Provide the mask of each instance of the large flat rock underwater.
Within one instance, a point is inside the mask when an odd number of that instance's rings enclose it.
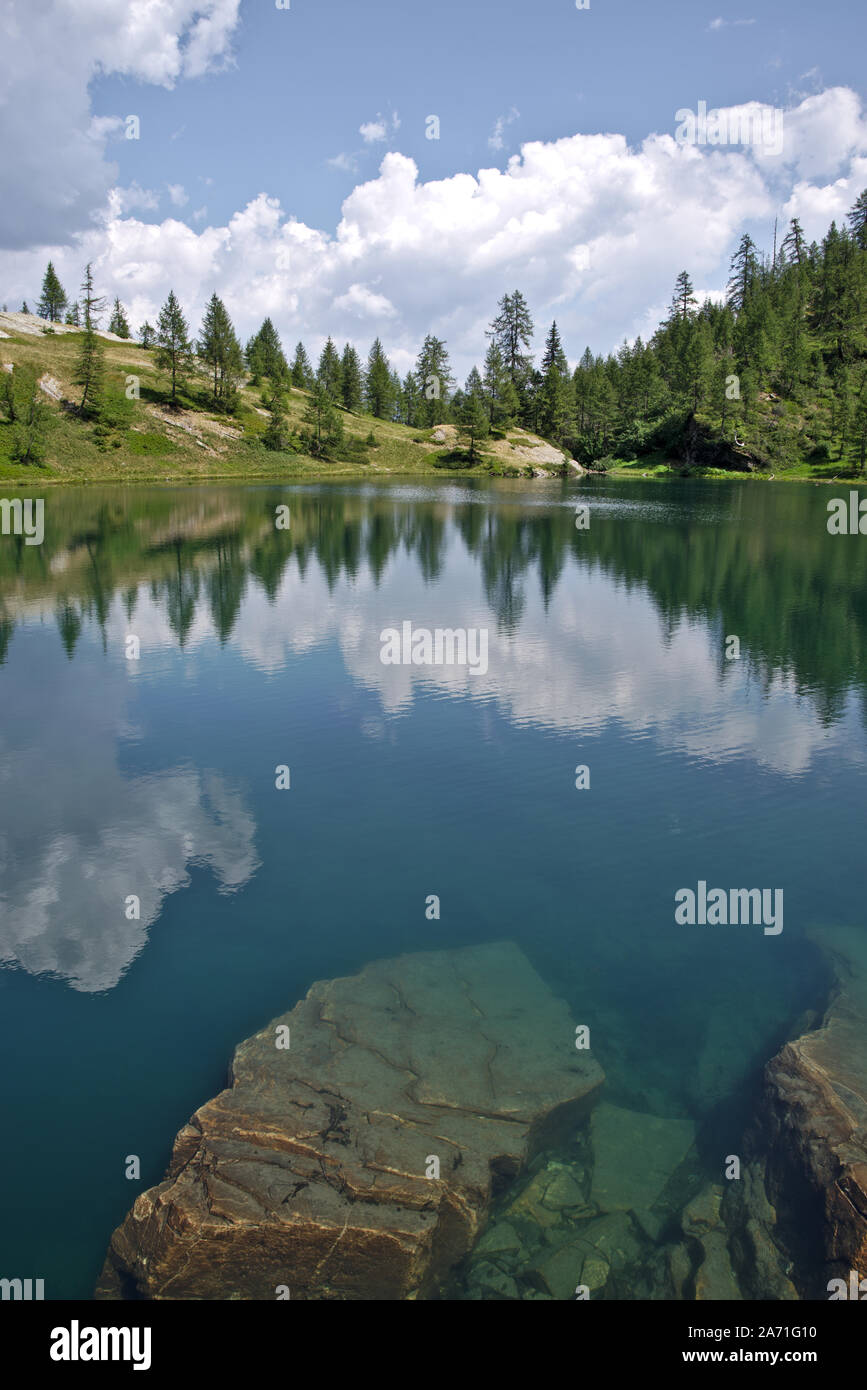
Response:
[[[828,1283],[833,1277],[849,1281],[852,1270],[867,1279],[867,929],[836,927],[810,933],[834,966],[835,982],[821,1025],[786,1044],[767,1066],[754,1147],[763,1164],[766,1190],[777,1211],[778,1233],[801,1274],[802,1297],[829,1298]]]
[[[95,1296],[102,1299],[206,1300],[317,1299],[346,1300],[434,1299],[485,1228],[491,1202],[538,1154],[565,1141],[585,1119],[604,1077],[589,1051],[577,1051],[570,1014],[513,943],[407,955],[370,964],[354,976],[314,984],[301,1002],[236,1048],[227,1089],[201,1107],[178,1134],[165,1181],[141,1194],[111,1240]]]

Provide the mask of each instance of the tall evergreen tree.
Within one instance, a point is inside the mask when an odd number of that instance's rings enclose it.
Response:
[[[445,342],[428,333],[425,339],[414,369],[414,376],[418,386],[419,397],[417,408],[418,425],[424,428],[430,428],[446,420],[449,393],[453,381]]]
[[[79,405],[80,412],[85,415],[98,414],[101,408],[105,369],[104,347],[97,333],[100,318],[105,309],[105,298],[96,295],[93,282],[92,263],[87,263],[81,291],[81,301],[84,323],[84,331],[76,367],[75,383],[82,387],[82,395]]]
[[[387,419],[391,417],[392,405],[392,391],[391,368],[380,340],[377,336],[370,350],[368,357],[364,383],[364,399],[367,410],[377,418]]]
[[[288,376],[288,368],[279,337],[271,319],[267,317],[264,321],[260,329],[248,343],[245,353],[248,367],[256,384],[263,376],[268,377],[273,386]]]
[[[863,250],[867,250],[867,188],[861,193],[847,216],[850,224],[851,233],[857,245]]]
[[[491,323],[488,333],[497,343],[501,351],[506,371],[520,396],[528,378],[532,364],[532,355],[523,350],[530,347],[534,330],[534,326],[524,296],[517,290],[510,294],[504,295],[499,302],[497,314]]]
[[[398,372],[394,369],[390,371],[391,391],[391,409],[390,418],[397,423],[408,423],[402,382]]]
[[[806,242],[800,222],[797,218],[793,218],[790,222],[788,231],[781,245],[781,251],[789,260],[800,267],[806,262],[807,256]]]
[[[560,443],[571,429],[574,397],[571,387],[567,361],[555,320],[548,334],[542,361],[541,380],[539,391],[539,424],[543,435]]]
[[[490,426],[482,379],[477,368],[473,367],[466,381],[458,415],[458,432],[460,437],[467,441],[469,458],[471,465],[478,460],[478,442],[488,436]]]
[[[313,381],[313,375],[308,356],[304,344],[300,341],[296,345],[295,354],[291,369],[291,385],[297,389],[306,391],[310,389]]]
[[[697,304],[693,285],[688,272],[684,270],[677,276],[669,314],[669,322],[678,319],[686,321]]]
[[[156,357],[157,367],[171,376],[171,405],[177,405],[177,389],[187,378],[191,370],[193,358],[193,346],[190,340],[188,326],[180,305],[172,290],[160,312],[157,329],[157,350]]]
[[[730,268],[730,278],[727,290],[727,301],[735,311],[741,311],[745,306],[758,272],[758,263],[755,244],[746,232],[741,238],[738,249],[732,258]]]
[[[344,348],[341,361],[341,379],[343,406],[348,411],[355,413],[361,412],[363,404],[363,385],[361,364],[357,352],[351,344],[347,343]]]
[[[420,412],[421,394],[418,381],[413,371],[408,371],[402,385],[402,394],[404,418],[406,424],[414,428],[420,427]]]
[[[493,340],[489,343],[485,357],[482,377],[490,424],[494,426],[503,421],[503,405],[506,383],[510,380],[506,372],[502,351],[497,341]]]
[[[145,349],[152,347],[156,336],[156,330],[146,319],[140,328],[139,337],[140,346]]]
[[[54,322],[61,322],[68,300],[54,268],[53,263],[49,261],[43,280],[41,294],[38,309],[39,316]]]
[[[243,361],[241,347],[230,317],[222,300],[213,292],[207,307],[197,343],[198,356],[206,363],[212,384],[212,400],[214,405],[227,408],[234,404],[237,394],[237,388],[243,373]]]
[[[303,424],[307,427],[302,436],[309,451],[314,457],[327,456],[343,439],[343,424],[341,416],[325,383],[317,378],[313,383],[303,419]]]
[[[334,403],[342,400],[341,360],[331,337],[329,336],[322,350],[317,369],[317,379],[323,386]]]

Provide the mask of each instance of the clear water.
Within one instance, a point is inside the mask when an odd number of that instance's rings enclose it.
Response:
[[[813,924],[861,921],[867,658],[867,542],[826,534],[827,489],[759,484],[538,483],[46,490],[46,539],[40,548],[0,536],[0,1044],[3,1048],[0,1273],[46,1278],[46,1297],[89,1297],[111,1232],[141,1187],[161,1180],[175,1133],[196,1107],[222,1087],[234,1044],[294,1003],[313,982],[399,952],[512,938],[591,1031],[612,1099],[630,1108],[695,1119],[709,1172],[740,1132],[757,1071],[826,987],[822,961],[804,935]],[[785,931],[772,938],[756,927],[704,930],[674,925],[674,892],[701,879],[712,885],[783,888]],[[382,665],[379,633],[402,624],[489,629],[489,671]],[[124,1179],[128,1154],[141,1156],[142,1184]],[[274,790],[276,765],[291,766],[291,792]],[[590,502],[590,529],[574,527],[576,502]],[[441,896],[441,921],[425,919],[427,894]],[[575,765],[590,766],[591,789],[575,790]],[[125,920],[127,895],[141,897],[141,921]],[[277,505],[291,506],[290,529],[274,528]],[[725,638],[739,636],[741,660],[725,660]],[[124,655],[129,633],[142,643],[138,662]]]

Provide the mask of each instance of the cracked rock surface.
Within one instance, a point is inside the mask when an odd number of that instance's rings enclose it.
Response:
[[[274,1300],[281,1285],[300,1299],[399,1299],[436,1297],[442,1282],[483,1231],[492,1194],[515,1176],[535,1153],[559,1140],[585,1114],[604,1076],[591,1055],[574,1049],[574,1028],[565,1003],[554,996],[516,946],[508,942],[457,950],[421,953],[373,963],[354,976],[316,983],[302,1002],[236,1048],[227,1089],[201,1107],[177,1136],[166,1180],[140,1195],[113,1237],[95,1295],[103,1299]],[[280,1025],[290,1028],[290,1049],[276,1047]],[[428,1177],[434,1157],[439,1160],[439,1177]]]

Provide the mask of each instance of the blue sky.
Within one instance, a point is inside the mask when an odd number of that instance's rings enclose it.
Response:
[[[526,140],[553,140],[565,135],[618,131],[635,143],[653,131],[673,130],[675,110],[703,99],[711,106],[729,106],[756,99],[776,106],[796,95],[839,84],[863,89],[867,30],[867,8],[842,0],[817,5],[800,0],[747,1],[741,10],[688,0],[591,0],[590,10],[579,11],[567,0],[392,0],[294,0],[286,11],[265,0],[245,0],[234,46],[234,68],[166,90],[123,78],[103,78],[94,84],[94,111],[108,116],[133,110],[142,117],[143,137],[111,148],[123,183],[184,185],[195,208],[206,203],[210,217],[223,221],[260,191],[278,195],[287,211],[316,226],[335,226],[342,200],[360,178],[373,176],[384,147],[413,156],[425,181],[504,162]],[[401,126],[384,144],[364,145],[358,127],[396,112]],[[520,112],[503,130],[504,148],[498,152],[488,144],[498,118]],[[358,174],[329,167],[329,158],[356,153]],[[425,119],[432,112],[441,118],[440,140],[425,139]]]
[[[743,228],[768,246],[775,217],[799,216],[812,237],[844,215],[867,181],[867,127],[862,76],[867,10],[848,1],[749,0],[735,10],[687,0],[591,0],[587,11],[566,0],[419,3],[413,0],[293,0],[287,11],[268,0],[162,0],[158,7],[102,0],[10,0],[0,16],[0,300],[34,299],[48,253],[71,289],[90,258],[104,293],[121,296],[135,324],[155,314],[170,288],[177,290],[195,329],[207,296],[217,288],[246,337],[269,312],[290,345],[301,336],[315,353],[329,331],[365,349],[379,333],[403,372],[427,330],[447,337],[460,376],[484,350],[484,328],[501,293],[518,286],[527,293],[541,330],[556,315],[573,361],[588,343],[602,352],[656,325],[679,269],[688,268],[700,293],[721,294],[732,250]],[[725,108],[757,101],[784,113],[787,139],[779,157],[748,148],[686,149],[673,145],[678,108]],[[123,120],[132,113],[141,119],[141,139],[123,139]],[[426,118],[439,117],[440,139],[425,139]]]

